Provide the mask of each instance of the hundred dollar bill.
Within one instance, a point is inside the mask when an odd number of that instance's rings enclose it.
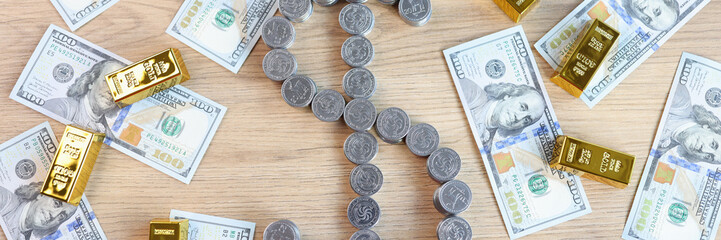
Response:
[[[260,37],[262,24],[275,13],[278,7],[277,0],[186,0],[182,5],[165,32],[201,53],[232,72],[237,73]]]
[[[197,240],[252,240],[255,232],[255,223],[225,218],[206,215],[182,211],[172,209],[169,218],[174,219],[189,219],[188,239]]]
[[[623,239],[715,239],[720,219],[718,215],[721,202],[721,114],[721,64],[692,54],[684,53],[681,58],[657,132],[637,190],[633,204],[623,232]]]
[[[562,133],[522,26],[518,26],[462,44],[444,51],[445,57],[475,139],[480,151],[499,207],[509,235],[513,239],[518,238],[581,216],[591,212],[588,200],[578,177],[549,167],[548,163],[551,159],[556,137]]]
[[[119,1],[120,0],[49,0],[58,11],[63,19],[73,32],[106,10]]]
[[[33,109],[65,124],[74,124],[106,134],[106,144],[185,183],[190,182],[202,158],[226,111],[225,107],[193,92],[181,86],[175,86],[120,110],[114,103],[104,77],[108,73],[121,68],[131,62],[66,31],[51,25],[44,35],[13,89],[10,98]]]
[[[15,240],[40,239],[46,240],[55,239],[73,239],[86,240],[107,239],[85,195],[77,207],[39,193],[43,182],[52,163],[55,152],[58,148],[58,143],[48,122],[43,123],[0,145],[0,211],[1,215],[0,224],[7,239]]]
[[[550,64],[552,68],[557,69],[563,58],[584,26],[586,22],[598,18],[616,29],[621,33],[616,47],[610,51],[607,58],[601,65],[598,72],[590,82],[580,98],[591,108],[599,102],[634,70],[707,4],[711,0],[587,0],[582,3],[537,42],[534,46],[544,59]]]

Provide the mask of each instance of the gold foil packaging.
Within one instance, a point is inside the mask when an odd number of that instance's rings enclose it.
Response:
[[[189,220],[185,219],[156,218],[150,221],[149,240],[188,240],[188,232]]]
[[[550,163],[550,167],[613,186],[619,188],[624,188],[629,184],[632,173],[635,160],[634,156],[629,154],[623,153],[567,136],[561,135],[557,137],[553,157]]]
[[[100,133],[95,133],[72,126],[67,126],[63,134],[47,177],[42,188],[41,193],[54,198],[76,205],[80,202],[86,185],[95,163],[105,135]]]
[[[588,22],[570,49],[564,57],[563,61],[559,66],[554,75],[550,80],[577,98],[582,94],[588,84],[599,69],[609,52],[617,41],[620,33],[599,19],[595,19]]]
[[[493,0],[514,22],[518,23],[524,16],[528,14],[531,10],[541,0]]]
[[[157,54],[130,65],[124,68],[106,75],[105,78],[115,103],[121,108],[131,104],[183,82],[190,78],[190,77],[178,49],[170,48]]]

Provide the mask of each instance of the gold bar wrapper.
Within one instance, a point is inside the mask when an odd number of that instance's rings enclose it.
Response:
[[[189,219],[177,219],[161,218],[157,218],[150,221],[149,240],[188,240],[188,233]]]
[[[628,185],[632,174],[635,160],[635,156],[613,150],[564,135],[561,135],[557,137],[552,159],[550,163],[550,167],[567,172],[622,189]]]
[[[62,136],[58,149],[55,154],[53,162],[43,185],[41,193],[46,195],[69,203],[73,205],[78,205],[80,201],[97,158],[100,149],[106,134],[92,132],[73,126],[67,126]]]
[[[585,28],[581,32],[569,51],[564,57],[562,62],[554,75],[550,80],[577,98],[581,95],[598,70],[600,66],[606,58],[609,52],[614,46],[620,34],[617,30],[606,24],[602,20],[594,19],[586,24]]]
[[[493,0],[501,9],[504,12],[515,22],[517,23],[530,12],[533,7],[535,7],[540,0]]]
[[[189,79],[190,77],[178,49],[170,48],[157,54],[142,60],[105,76],[107,84],[113,97],[115,103],[121,108],[141,100],[185,81]]]

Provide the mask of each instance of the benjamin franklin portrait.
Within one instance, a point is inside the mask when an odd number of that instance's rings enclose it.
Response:
[[[623,0],[623,7],[630,16],[639,21],[649,28],[659,31],[665,31],[670,29],[679,21],[680,8],[678,2],[675,0]]]
[[[39,239],[56,232],[61,224],[71,218],[77,209],[75,206],[68,204],[56,199],[40,194],[42,182],[35,182],[18,187],[13,193],[6,188],[0,187],[0,212],[4,221],[8,227],[2,230],[14,240],[22,240],[35,239]]]
[[[95,64],[89,70],[78,77],[68,90],[65,98],[61,98],[49,99],[44,106],[48,110],[82,127],[96,131],[105,133],[110,137],[110,129],[108,120],[112,118],[120,110],[113,100],[105,79],[105,75],[121,68],[126,65],[116,60],[105,60]]]
[[[527,127],[535,123],[543,116],[546,106],[543,96],[537,89],[527,85],[518,85],[510,83],[493,83],[482,88],[477,84],[467,79],[461,79],[460,82],[465,97],[475,123],[478,130],[482,131],[480,134],[481,139],[484,143],[492,139],[496,133],[503,137],[507,137],[519,134]]]

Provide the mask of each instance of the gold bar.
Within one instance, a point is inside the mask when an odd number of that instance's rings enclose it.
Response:
[[[540,0],[493,0],[501,9],[504,12],[515,22],[517,23],[524,17],[528,14],[533,7],[535,7]]]
[[[92,132],[73,126],[67,126],[62,136],[58,149],[55,154],[52,166],[45,180],[41,193],[77,206],[81,200],[86,185],[95,163],[106,134]]]
[[[161,218],[151,219],[150,225],[149,240],[188,240],[188,229],[189,223],[188,219],[179,219]]]
[[[550,163],[550,167],[567,172],[622,189],[628,185],[632,174],[635,160],[635,156],[625,153],[620,152],[564,135],[557,136],[553,157]]]
[[[572,46],[569,52],[565,55],[563,60],[553,77],[550,80],[577,98],[580,96],[594,76],[612,48],[616,43],[620,33],[616,30],[599,19],[595,19],[587,23]]]
[[[124,68],[106,75],[106,81],[115,102],[121,108],[141,100],[145,98],[188,80],[190,77],[178,49],[170,48],[157,54],[130,65]]]

